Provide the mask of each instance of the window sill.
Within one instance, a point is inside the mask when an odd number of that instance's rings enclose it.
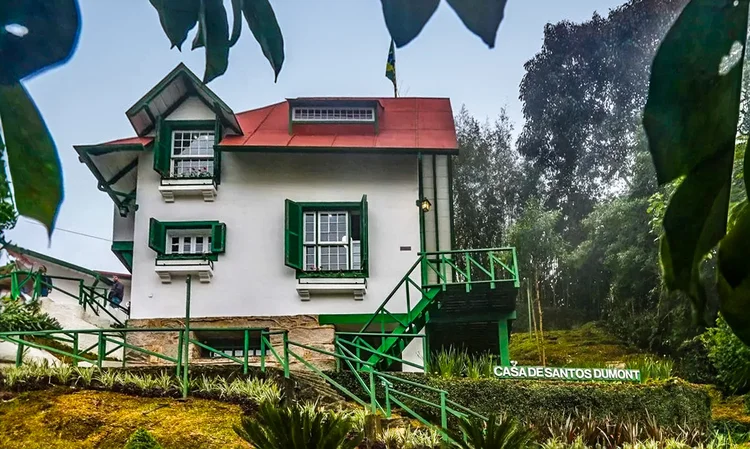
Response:
[[[177,258],[167,256],[156,259],[155,271],[159,276],[162,283],[171,283],[173,276],[196,275],[201,283],[210,283],[213,276],[213,261],[205,258],[187,258],[183,257]]]
[[[299,296],[302,301],[309,301],[312,296],[319,294],[351,294],[354,300],[360,301],[363,300],[367,289],[367,283],[365,278],[358,278],[354,277],[348,278],[339,278],[341,277],[331,278],[302,278],[298,279],[296,289]]]
[[[164,201],[171,204],[177,196],[203,196],[204,201],[209,202],[214,202],[218,192],[214,178],[166,178],[161,181],[159,190]]]
[[[305,271],[297,270],[297,279],[353,279],[368,278],[367,274],[363,271],[358,270],[352,271]]]

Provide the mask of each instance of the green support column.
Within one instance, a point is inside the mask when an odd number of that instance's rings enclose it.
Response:
[[[500,362],[502,366],[510,366],[509,344],[508,325],[508,316],[501,316],[498,322],[499,350],[500,354]]]
[[[498,319],[498,326],[499,348],[500,361],[502,366],[510,366],[509,341],[509,322],[517,318],[517,314],[515,310],[511,312],[501,315]]]

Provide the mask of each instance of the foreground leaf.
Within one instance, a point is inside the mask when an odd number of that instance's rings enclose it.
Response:
[[[399,0],[381,0],[385,20],[387,28],[397,47],[402,47],[410,42],[420,33],[439,5],[439,0],[411,0],[407,1]]]
[[[158,12],[161,24],[164,31],[172,44],[172,48],[177,47],[180,51],[182,45],[186,39],[189,31],[197,24],[201,0],[150,0],[151,4]]]
[[[22,85],[18,83],[10,86],[0,86],[0,119],[2,123],[17,209],[19,214],[39,221],[47,227],[49,235],[52,233],[63,197],[63,187],[61,166],[55,145],[38,109]]]
[[[662,244],[662,263],[668,288],[681,290],[690,294],[699,309],[703,306],[699,288],[698,265],[705,256],[725,235],[736,130],[738,119],[742,72],[741,55],[746,40],[748,0],[691,0],[665,37],[653,62],[649,93],[643,120],[659,183],[664,184],[684,176],[683,181],[670,202],[664,220],[664,240]]]
[[[504,16],[504,9],[508,0],[447,0],[448,4],[452,7],[467,28],[482,39],[490,48],[494,48],[496,39],[497,31]]]
[[[206,50],[206,64],[203,82],[207,83],[226,72],[228,65],[229,47],[229,31],[227,15],[222,0],[203,0],[199,16],[200,18],[200,28],[203,34],[202,41]]]
[[[256,40],[260,45],[263,53],[273,68],[276,80],[282,68],[285,57],[283,36],[272,7],[268,0],[243,0],[242,9],[245,19]]]
[[[721,297],[720,309],[726,321],[736,334],[745,344],[750,346],[750,237],[750,205],[745,201],[736,208],[733,215],[733,224],[730,231],[720,244],[718,255],[718,284]]]
[[[241,34],[242,26],[242,14],[243,0],[232,0],[233,21],[233,25],[232,32],[230,38],[230,47],[235,45],[239,38]]]
[[[0,74],[0,84],[12,85],[23,78],[37,73],[51,67],[65,62],[74,52],[78,40],[80,24],[80,16],[77,0],[25,0],[21,1],[0,1]],[[18,36],[5,30],[5,25],[19,25],[26,28],[27,34]]]

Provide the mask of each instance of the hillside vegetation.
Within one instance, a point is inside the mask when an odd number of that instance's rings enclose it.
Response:
[[[543,346],[548,366],[579,366],[598,365],[621,362],[642,352],[623,343],[600,325],[596,323],[588,323],[576,329],[552,331],[545,332],[543,342],[538,342],[536,338],[527,332],[513,333],[510,342],[510,355],[512,360],[516,361],[520,365],[541,365],[541,347]]]
[[[56,388],[51,390],[28,392],[7,400],[0,401],[0,449],[122,449],[130,436],[139,428],[147,429],[166,449],[246,449],[250,446],[236,435],[231,426],[240,422],[241,410],[239,406],[216,401],[192,398],[185,402],[168,398],[147,398],[100,391],[78,391],[67,388]]]

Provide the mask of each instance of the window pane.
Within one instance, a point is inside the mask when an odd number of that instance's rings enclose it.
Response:
[[[315,214],[311,213],[306,213],[304,216],[304,227],[305,231],[304,242],[307,243],[315,243]]]
[[[315,246],[305,246],[305,271],[315,271],[316,269]]]
[[[189,237],[184,237],[183,244],[183,252],[184,254],[188,254],[192,253],[192,238],[188,236]]]
[[[195,239],[195,253],[202,253],[204,252],[203,241],[204,238],[201,236],[197,236]]]
[[[173,167],[172,174],[177,177],[199,177],[204,176],[209,177],[213,175],[214,139],[214,135],[213,131],[175,131],[173,134],[172,149]]]
[[[352,251],[351,264],[351,270],[361,270],[361,245],[359,241],[352,241],[352,245],[351,247]]]

